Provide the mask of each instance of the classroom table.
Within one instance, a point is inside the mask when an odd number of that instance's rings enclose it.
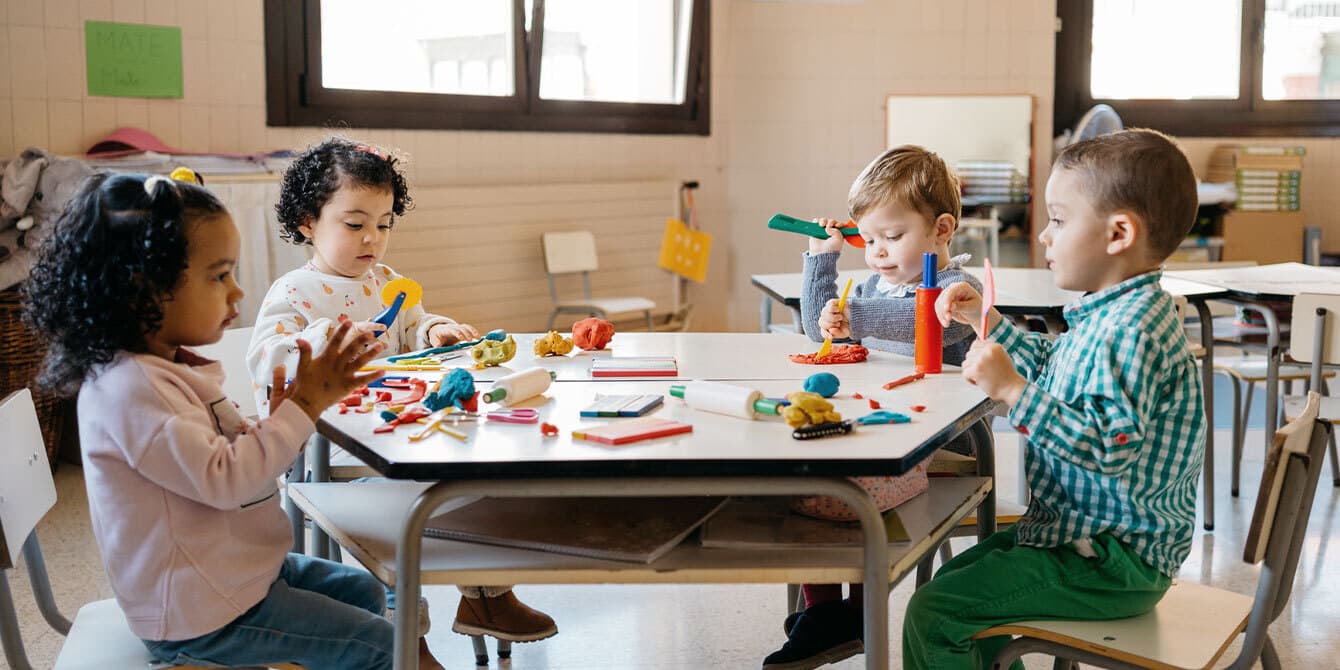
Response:
[[[1063,314],[1064,306],[1080,297],[1083,293],[1057,288],[1050,269],[1030,268],[993,268],[996,288],[996,309],[1003,315],[1014,317],[1038,317],[1044,320],[1050,332],[1059,333],[1065,329]],[[1207,421],[1204,479],[1205,507],[1204,529],[1210,530],[1214,528],[1213,469],[1214,447],[1213,412],[1213,332],[1202,327],[1202,382]],[[1202,323],[1214,323],[1207,301],[1225,298],[1230,295],[1230,289],[1200,278],[1201,271],[1231,274],[1234,270],[1165,272],[1160,284],[1172,295],[1185,297],[1190,305],[1196,308]],[[771,318],[771,303],[775,300],[791,308],[797,332],[801,332],[799,310],[802,273],[752,275],[752,283],[763,292],[761,315],[763,331],[768,332]],[[839,283],[850,277],[859,282],[871,275],[868,269],[840,271]],[[1021,497],[1027,502],[1026,479],[1023,475],[1024,459],[1020,458]],[[984,269],[977,267],[964,267],[966,271],[981,279]],[[1273,408],[1275,402],[1272,398],[1268,407]]]
[[[1291,302],[1300,293],[1340,294],[1340,269],[1291,262],[1256,266],[1178,271],[1166,273],[1171,278],[1215,286],[1225,291],[1217,299],[1249,307],[1263,316],[1267,327],[1266,355],[1267,359],[1267,384],[1264,441],[1268,453],[1278,422],[1278,374],[1281,355],[1281,326],[1270,302]]]
[[[577,416],[597,393],[667,393],[671,381],[565,381],[553,384],[543,397],[524,402],[561,429],[558,437],[543,438],[533,425],[462,423],[456,428],[470,436],[464,443],[440,434],[416,444],[406,439],[413,426],[394,434],[373,434],[379,420],[367,414],[326,412],[318,423],[318,432],[392,479],[437,483],[416,485],[396,481],[366,492],[370,498],[396,502],[384,510],[354,501],[356,488],[344,487],[338,495],[318,484],[293,486],[294,496],[307,513],[382,578],[395,583],[398,605],[395,668],[412,668],[417,661],[415,628],[421,579],[447,583],[715,581],[864,581],[867,668],[888,668],[887,587],[921,563],[975,506],[981,534],[994,530],[992,483],[988,476],[932,485],[941,489],[917,505],[929,507],[907,526],[913,540],[905,547],[890,549],[882,517],[865,492],[845,478],[852,475],[903,474],[988,414],[995,404],[951,369],[887,391],[877,384],[912,372],[912,360],[887,354],[864,364],[805,367],[804,372],[832,371],[845,382],[834,406],[849,419],[870,412],[867,402],[848,395],[854,389],[898,412],[914,404],[928,406],[907,424],[863,426],[850,435],[813,441],[795,441],[778,417],[749,420],[694,410],[671,396],[653,416],[692,423],[693,433],[613,447],[573,439],[573,428],[602,422]],[[742,551],[680,547],[650,566],[618,566],[556,554],[433,542],[424,565],[423,523],[445,503],[466,495],[518,496],[793,495],[834,495],[859,512],[866,542],[861,550],[813,552]],[[783,339],[787,351],[805,351],[813,347],[803,336],[754,336],[729,364],[752,371],[750,359]],[[777,361],[775,377],[747,383],[770,397],[797,390],[803,378]],[[979,467],[991,468],[990,444],[979,444]],[[682,365],[694,366],[692,347],[683,349]],[[661,334],[669,348],[685,334]],[[739,379],[726,367],[716,377]],[[398,529],[386,523],[399,514]],[[453,564],[453,550],[462,554]]]

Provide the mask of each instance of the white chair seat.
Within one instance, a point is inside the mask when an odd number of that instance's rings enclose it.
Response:
[[[131,631],[121,610],[113,598],[89,603],[80,608],[54,666],[54,670],[142,670],[158,668],[192,668],[197,666],[179,666],[156,662],[142,643]],[[285,664],[273,666],[277,668],[297,668],[297,666]]]
[[[1340,424],[1340,398],[1328,397],[1322,397],[1318,418],[1324,421],[1328,421],[1333,424]],[[1306,396],[1285,396],[1283,406],[1286,420],[1292,421],[1306,408],[1307,400]]]
[[[596,298],[556,302],[556,308],[571,309],[593,308],[611,314],[630,312],[639,312],[654,309],[656,305],[649,299],[637,297],[614,297],[610,298]]]
[[[975,636],[979,638],[997,635],[1020,635],[1057,642],[1143,667],[1171,669],[1203,669],[1212,666],[1228,645],[1245,627],[1254,601],[1251,597],[1198,584],[1175,582],[1151,612],[1135,617],[1101,621],[1028,621],[996,626]]]
[[[1267,380],[1267,362],[1265,356],[1217,357],[1213,366],[1215,370],[1231,374],[1243,380],[1252,382],[1263,381]],[[1289,363],[1284,363],[1279,366],[1279,380],[1305,380],[1310,378],[1310,372],[1307,366]],[[1323,373],[1324,377],[1332,379],[1336,372],[1328,370]]]

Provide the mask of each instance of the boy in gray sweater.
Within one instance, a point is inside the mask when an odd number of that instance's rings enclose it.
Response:
[[[866,166],[850,188],[849,209],[864,241],[866,265],[875,273],[855,287],[842,312],[837,311],[837,262],[844,243],[838,220],[818,219],[829,231],[829,239],[809,238],[809,251],[804,256],[801,303],[802,323],[806,335],[817,342],[827,337],[856,340],[866,347],[911,356],[914,352],[915,288],[921,282],[923,253],[934,252],[939,257],[938,287],[962,281],[981,291],[978,280],[961,269],[966,256],[949,258],[949,246],[961,214],[959,181],[939,156],[920,147],[907,145],[886,151]],[[967,324],[955,323],[943,331],[944,363],[960,365],[975,335]]]
[[[856,179],[849,194],[849,209],[865,242],[865,261],[874,273],[857,287],[841,312],[837,308],[837,260],[844,244],[839,221],[818,219],[830,232],[827,240],[811,238],[809,252],[805,254],[801,304],[803,331],[813,340],[850,338],[868,347],[909,356],[914,355],[915,288],[921,281],[924,252],[937,253],[939,287],[964,281],[980,291],[980,282],[960,268],[967,256],[950,259],[948,249],[961,212],[958,180],[938,155],[916,146],[904,146],[886,151],[869,164]],[[765,658],[763,670],[800,670],[834,662],[863,651],[861,585],[852,584],[849,599],[843,601],[841,584],[803,584],[807,609],[786,619],[788,639],[782,648]],[[975,337],[971,325],[953,322],[943,333],[943,359],[946,364],[960,365]],[[856,478],[868,492],[889,476]]]

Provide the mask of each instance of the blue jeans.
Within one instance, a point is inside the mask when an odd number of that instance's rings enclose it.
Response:
[[[181,664],[238,666],[289,662],[309,668],[363,670],[392,668],[394,627],[383,615],[385,607],[385,587],[370,574],[338,563],[297,554],[288,555],[266,597],[259,603],[224,627],[199,637],[181,641],[143,641],[152,655],[159,660]]]

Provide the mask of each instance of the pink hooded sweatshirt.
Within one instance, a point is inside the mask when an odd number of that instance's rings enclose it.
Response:
[[[219,629],[264,599],[292,543],[291,528],[281,506],[276,479],[291,465],[315,427],[296,403],[283,402],[267,420],[255,423],[243,418],[222,390],[222,366],[182,348],[175,363],[152,355],[121,353],[81,388],[78,399],[79,430],[93,528],[115,596],[134,633],[145,640],[185,640]]]

